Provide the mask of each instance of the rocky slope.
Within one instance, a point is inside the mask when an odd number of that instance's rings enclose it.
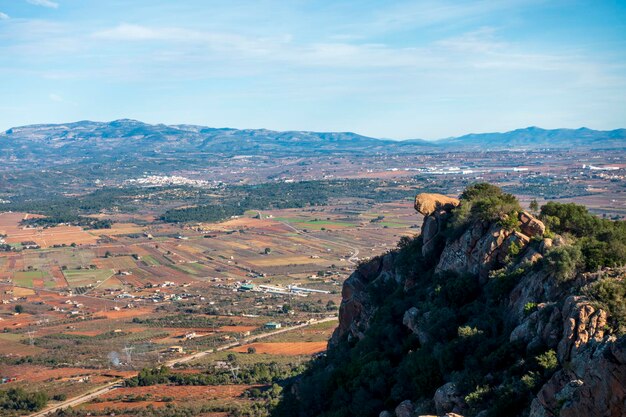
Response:
[[[421,235],[399,249],[360,265],[344,284],[338,326],[329,343],[329,358],[309,377],[294,386],[293,392],[306,403],[306,390],[321,391],[307,386],[315,377],[327,383],[330,405],[309,413],[299,410],[299,415],[372,415],[406,417],[435,414],[472,416],[521,415],[535,417],[626,416],[626,336],[609,325],[610,312],[584,290],[605,279],[622,286],[625,270],[605,268],[595,273],[574,272],[567,275],[561,266],[568,265],[561,255],[573,248],[564,237],[547,233],[543,222],[526,211],[515,210],[516,219],[493,221],[470,218],[461,229],[450,232],[462,206],[472,203],[432,194],[421,194],[416,197],[415,208],[424,217]],[[342,406],[336,391],[344,388],[354,401],[369,402],[361,411],[352,402]],[[393,388],[373,386],[377,373],[363,376],[363,367],[374,366],[387,385],[395,383]],[[424,351],[424,360],[407,360]],[[442,331],[452,321],[452,333]],[[412,256],[414,260],[408,269],[406,258]],[[360,399],[356,399],[361,391],[370,393]],[[388,333],[394,336],[377,345]],[[410,383],[416,388],[402,389]],[[356,380],[361,387],[351,387]]]

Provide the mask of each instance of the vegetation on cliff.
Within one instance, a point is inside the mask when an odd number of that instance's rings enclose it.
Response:
[[[287,390],[284,399],[274,413],[279,416],[378,416],[382,410],[391,410],[407,399],[416,412],[430,413],[461,410],[465,415],[498,416],[528,415],[533,399],[554,374],[563,368],[567,345],[559,341],[563,326],[561,316],[569,312],[566,297],[585,295],[610,315],[607,324],[595,334],[623,334],[626,322],[626,288],[623,278],[596,273],[593,279],[575,279],[587,273],[626,264],[626,223],[598,219],[580,205],[549,203],[542,207],[540,217],[547,225],[544,235],[527,236],[520,234],[520,218],[526,216],[515,197],[487,184],[476,184],[461,194],[461,204],[448,213],[434,214],[443,220],[441,234],[444,242],[434,250],[423,251],[424,237],[403,238],[395,251],[360,265],[345,285],[342,321],[330,344],[327,356],[312,363],[304,375]],[[461,237],[471,239],[473,230],[498,230],[508,230],[520,243],[506,246],[507,255],[486,278],[465,271],[449,270],[440,264],[440,256],[445,247]],[[530,293],[534,280],[550,290],[545,294]],[[554,330],[538,336],[529,328],[540,321],[544,329]],[[358,298],[358,307],[349,312],[348,298],[352,304]],[[475,229],[477,224],[493,224],[492,228]],[[521,302],[522,310],[519,318],[514,307]]]

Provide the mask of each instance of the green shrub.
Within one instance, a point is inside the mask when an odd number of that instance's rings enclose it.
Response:
[[[11,388],[5,391],[0,391],[0,410],[13,411],[38,411],[45,407],[48,401],[47,393],[38,391],[36,392],[28,392],[21,388]]]
[[[560,246],[549,251],[544,258],[544,263],[549,271],[554,275],[558,282],[565,282],[575,278],[577,270],[580,268],[583,262],[582,252],[578,246]]]
[[[622,278],[605,278],[597,281],[583,288],[583,292],[594,301],[598,302],[600,307],[604,308],[609,314],[608,322],[612,330],[620,336],[626,334],[626,281]]]
[[[469,223],[476,221],[491,222],[498,222],[501,226],[507,230],[517,230],[519,226],[518,214],[522,209],[516,197],[511,194],[505,193],[498,187],[487,183],[477,183],[467,188],[460,196],[461,204],[452,211],[452,217],[448,223],[447,233],[449,237],[454,238],[458,237],[467,227]]]
[[[525,316],[527,316],[531,314],[535,311],[537,310],[537,303],[533,302],[529,302],[524,305],[524,312]]]
[[[556,353],[554,350],[549,350],[542,354],[538,355],[535,359],[540,368],[542,369],[546,378],[551,376],[555,372],[559,365]]]

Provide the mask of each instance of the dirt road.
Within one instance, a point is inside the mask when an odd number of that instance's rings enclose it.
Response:
[[[312,325],[337,320],[337,317],[328,317],[323,319],[310,321],[299,325],[288,327],[282,329],[251,336],[246,338],[217,347],[217,348],[174,359],[165,363],[166,366],[171,367],[198,359],[215,352],[226,350],[239,345],[246,344],[275,335],[303,328]],[[56,411],[81,404],[114,390],[124,385],[124,380],[120,380],[108,384],[95,390],[79,396],[72,398],[61,403],[47,408],[41,411],[29,415],[29,417],[43,417]]]

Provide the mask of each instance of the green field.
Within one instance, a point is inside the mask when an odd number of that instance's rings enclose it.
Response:
[[[390,222],[382,221],[384,222],[375,223],[382,226],[386,226],[390,228],[406,228],[407,226],[406,224],[400,223]]]
[[[113,270],[107,269],[83,269],[79,270],[69,270],[63,271],[66,279],[70,285],[74,287],[83,286],[91,284],[95,285],[97,281],[103,281],[113,275]]]
[[[177,264],[173,265],[169,265],[170,268],[177,270],[184,273],[193,275],[197,275],[199,271],[195,268],[191,266],[190,265],[194,265],[195,264],[190,264],[188,265],[184,264]]]
[[[308,220],[310,221],[299,222],[295,222],[296,226],[301,229],[316,230],[321,230],[322,228],[326,228],[330,226],[337,227],[347,228],[359,226],[356,224],[347,222],[343,222],[326,220]]]
[[[256,363],[267,363],[276,362],[280,364],[302,364],[307,362],[312,358],[307,355],[297,356],[257,354],[240,353],[227,350],[226,351],[216,352],[205,356],[197,360],[190,362],[191,367],[204,366],[208,364],[212,364],[216,361],[226,361],[229,355],[235,355],[236,359],[236,363],[244,366],[248,365],[252,365]]]
[[[142,256],[141,260],[148,266],[157,266],[161,264],[152,256],[150,255],[144,255],[146,256]]]
[[[25,339],[26,335],[22,334],[8,333],[0,333],[0,341],[20,342],[21,341]]]
[[[14,274],[13,280],[14,284],[18,286],[33,288],[33,279],[43,279],[45,276],[44,272],[40,271],[21,271]]]

